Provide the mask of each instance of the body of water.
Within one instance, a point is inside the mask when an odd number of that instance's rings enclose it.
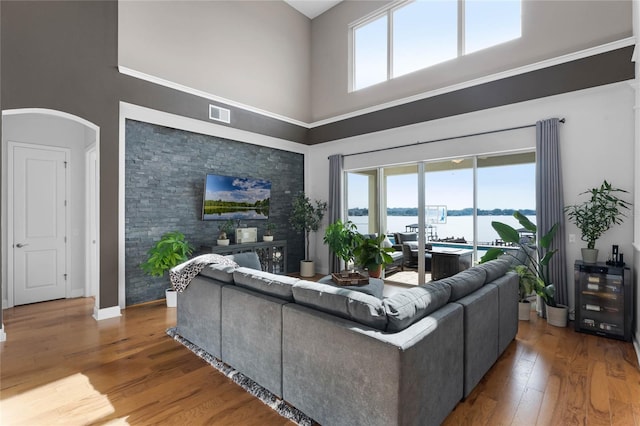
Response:
[[[432,225],[431,231],[435,234],[433,239],[440,238],[463,238],[469,242],[473,241],[473,216],[449,216],[445,224]],[[512,215],[506,216],[478,216],[478,243],[484,243],[493,242],[499,237],[491,225],[491,221],[497,221],[505,223],[517,229],[522,228],[519,223]],[[387,216],[387,233],[400,232],[405,232],[407,225],[418,224],[418,216]],[[350,216],[349,218],[357,227],[359,232],[364,233],[369,233],[369,220],[368,216]],[[534,223],[536,220],[535,216],[526,216]]]

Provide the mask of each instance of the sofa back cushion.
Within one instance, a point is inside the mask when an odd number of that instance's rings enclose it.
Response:
[[[257,270],[262,270],[258,255],[256,252],[245,252],[243,253],[239,253],[227,255],[225,257],[230,259],[234,261],[241,267],[245,267]]]
[[[236,285],[289,301],[293,301],[293,285],[299,281],[299,279],[282,275],[278,275],[245,267],[239,267],[233,273],[233,277]]]
[[[439,280],[438,282],[451,286],[451,295],[449,301],[455,301],[475,291],[484,285],[486,278],[486,271],[475,266],[473,268],[467,269],[452,276]]]
[[[406,232],[404,233],[395,233],[394,236],[396,245],[397,244],[401,244],[410,241],[417,241],[418,239],[418,234],[414,232]]]
[[[234,283],[233,272],[238,267],[234,266],[221,264],[209,264],[202,269],[199,274],[206,277],[220,281],[224,283]]]
[[[439,281],[435,281],[424,285],[403,290],[382,300],[387,315],[388,321],[387,331],[394,332],[401,331],[417,321],[423,318],[448,303],[451,293],[451,287]]]
[[[293,287],[293,296],[296,303],[338,316],[344,318],[381,330],[385,330],[387,325],[387,316],[382,301],[374,296],[360,292],[341,288],[325,284],[300,280]]]
[[[483,269],[487,272],[486,273],[485,283],[491,282],[498,278],[502,276],[511,269],[511,264],[508,259],[503,258],[499,258],[485,263],[480,264],[475,267]]]

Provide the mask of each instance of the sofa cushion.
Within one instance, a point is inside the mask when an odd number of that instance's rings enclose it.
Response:
[[[438,281],[435,281],[422,286],[406,289],[382,300],[387,315],[388,321],[387,331],[395,332],[403,330],[415,322],[421,319],[448,303],[451,293],[451,287]]]
[[[218,264],[211,264],[206,266],[201,270],[199,274],[206,277],[220,281],[224,283],[233,283],[234,280],[233,275],[233,271],[238,267],[228,265]]]
[[[243,253],[239,253],[227,255],[225,257],[230,259],[234,261],[241,267],[245,267],[257,270],[262,270],[258,255],[256,252],[245,252]]]
[[[458,273],[450,277],[439,280],[438,282],[451,286],[451,295],[449,301],[455,301],[475,291],[484,285],[486,277],[486,271],[476,266]]]
[[[417,241],[418,237],[418,234],[414,232],[406,232],[404,233],[395,233],[396,244],[401,244],[410,241]]]
[[[367,294],[371,295],[379,299],[383,298],[384,285],[384,281],[382,279],[374,278],[369,278],[369,284],[367,285],[354,286],[344,285],[339,285],[333,282],[331,275],[328,275],[316,281],[316,282],[344,289],[356,291]]]
[[[250,289],[285,300],[293,301],[293,295],[292,286],[300,280],[297,278],[274,274],[245,267],[239,267],[233,273],[233,277],[236,285],[242,287]]]
[[[511,264],[508,259],[500,258],[484,263],[480,264],[475,267],[483,269],[486,271],[486,275],[485,282],[487,283],[493,281],[498,278],[502,276],[511,268]]]
[[[364,324],[379,330],[385,330],[387,325],[387,316],[381,299],[375,297],[361,292],[332,286],[325,284],[300,280],[293,287],[293,296],[296,303]]]

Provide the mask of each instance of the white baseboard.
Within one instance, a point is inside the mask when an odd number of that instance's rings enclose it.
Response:
[[[6,299],[2,299],[2,309],[7,309],[9,307],[8,300]]]
[[[4,326],[3,323],[1,328],[0,326],[0,342],[6,341],[6,334],[4,330]]]
[[[637,336],[633,336],[633,340],[632,338],[634,348],[638,359],[638,363],[640,366],[640,343],[636,337]]]
[[[71,291],[70,298],[76,298],[85,297],[85,294],[84,289],[75,289]]]
[[[94,311],[93,318],[97,321],[113,318],[120,317],[121,315],[121,311],[119,306],[114,306],[107,308],[99,309],[94,306]]]

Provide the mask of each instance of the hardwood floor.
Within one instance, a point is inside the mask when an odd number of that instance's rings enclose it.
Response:
[[[93,299],[68,299],[13,308],[3,311],[8,341],[0,343],[0,425],[172,424],[179,425],[284,425],[285,420],[165,334],[165,328],[175,325],[175,309],[167,309],[161,302],[127,308],[122,317],[97,322],[91,318]],[[533,317],[530,323],[521,321],[518,336],[473,392],[445,421],[445,425],[572,425],[640,425],[640,373],[632,344],[576,333],[572,330],[552,327]]]

